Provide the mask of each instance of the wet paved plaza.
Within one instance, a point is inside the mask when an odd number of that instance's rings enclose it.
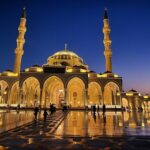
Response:
[[[150,136],[150,113],[144,112],[117,112],[106,112],[104,116],[102,112],[96,112],[94,115],[92,112],[88,111],[71,111],[68,115],[67,117],[58,128],[55,133],[55,135],[62,136],[81,136],[85,137],[100,136],[119,136],[123,135]]]
[[[148,150],[150,146],[150,114],[147,112],[123,112],[108,112],[104,115],[100,112],[96,112],[95,115],[89,111],[71,111],[67,113],[63,113],[62,111],[58,111],[53,114],[49,114],[45,123],[42,117],[43,113],[42,111],[37,122],[34,121],[33,111],[22,111],[18,112],[14,111],[1,111],[0,116],[0,127],[1,131],[0,136],[0,149],[30,149],[108,149],[135,149]],[[5,130],[7,132],[1,132]]]
[[[0,133],[2,133],[3,132],[14,128],[25,124],[30,122],[34,120],[34,118],[33,111],[22,111],[10,110],[12,111],[8,110],[0,110]]]

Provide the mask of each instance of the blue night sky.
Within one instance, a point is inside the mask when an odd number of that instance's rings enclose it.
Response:
[[[16,47],[16,40],[18,33],[17,29],[19,24],[21,12],[24,5],[26,6],[27,12],[27,26],[26,41],[24,49],[25,50],[22,62],[22,69],[26,68],[35,64],[41,65],[46,63],[47,58],[55,52],[64,48],[64,43],[68,43],[69,49],[73,51],[83,58],[86,64],[88,64],[90,69],[99,73],[105,71],[105,61],[103,53],[104,48],[103,45],[103,32],[102,34],[104,7],[107,7],[109,16],[110,26],[112,30],[111,34],[113,57],[113,72],[118,74],[123,77],[123,86],[125,91],[133,88],[141,92],[150,93],[150,15],[150,0],[0,0],[0,72],[1,72],[7,69],[13,69],[14,59],[14,50]]]

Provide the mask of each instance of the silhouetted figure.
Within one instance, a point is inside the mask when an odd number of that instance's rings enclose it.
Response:
[[[53,103],[52,105],[51,103],[50,108],[50,112],[52,113],[56,111],[56,108]]]
[[[117,111],[116,104],[115,106],[115,113]]]
[[[96,107],[97,106],[93,105],[93,113],[97,112],[96,111]]]
[[[142,107],[138,107],[138,112],[142,112],[143,110],[143,108]]]
[[[35,106],[34,111],[35,120],[37,120],[37,116],[38,112],[39,111],[37,107],[36,108]]]
[[[64,111],[62,112],[66,112],[69,108],[65,105],[64,105],[62,110]]]
[[[122,111],[126,111],[126,108],[122,106]]]
[[[103,122],[105,126],[106,124],[106,116],[104,112],[103,114]]]
[[[17,107],[17,111],[21,110],[20,109],[20,104],[18,104]]]
[[[43,113],[44,119],[45,122],[48,114],[45,108],[44,110],[44,115]]]
[[[93,112],[93,118],[96,123],[96,114],[97,113]]]
[[[103,115],[106,111],[106,107],[104,103],[103,108]]]

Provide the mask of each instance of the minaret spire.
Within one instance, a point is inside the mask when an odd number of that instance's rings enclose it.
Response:
[[[67,51],[67,47],[68,47],[67,43],[65,43],[65,51]]]
[[[21,18],[26,18],[26,7],[24,5],[22,12]]]
[[[106,9],[105,7],[104,14],[104,19],[108,19],[107,7]]]
[[[14,72],[19,74],[20,73],[21,63],[22,57],[24,53],[23,47],[25,42],[24,36],[26,32],[26,8],[24,7],[22,11],[22,16],[21,14],[20,22],[18,30],[19,33],[16,42],[17,40],[17,48],[15,50],[15,57],[14,68]]]
[[[108,72],[112,72],[112,56],[111,45],[112,41],[110,39],[110,34],[111,28],[110,30],[108,15],[107,10],[105,7],[104,16],[104,21],[103,19],[104,24],[103,28],[104,38],[103,42],[104,46],[104,51],[105,61],[106,71]]]

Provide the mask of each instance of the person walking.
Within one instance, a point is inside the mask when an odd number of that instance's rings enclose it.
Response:
[[[93,113],[97,112],[96,111],[96,107],[97,106],[93,105]]]
[[[103,105],[103,113],[104,115],[106,111],[106,107],[104,103]]]
[[[35,107],[34,112],[35,122],[37,119],[38,109]]]
[[[44,111],[44,115],[43,113],[44,119],[44,121],[46,121],[48,113],[47,112],[45,108]]]

